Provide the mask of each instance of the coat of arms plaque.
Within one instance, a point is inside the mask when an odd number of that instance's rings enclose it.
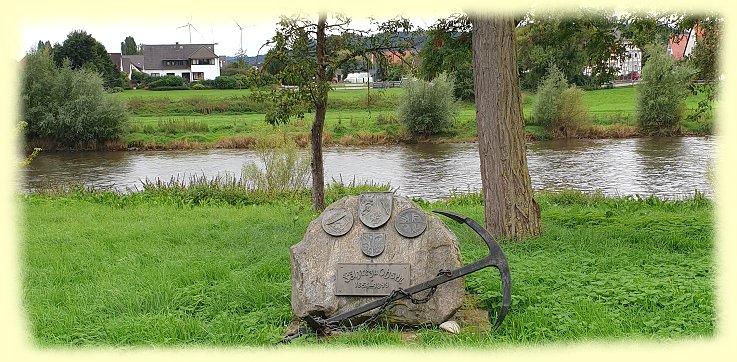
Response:
[[[370,192],[360,194],[358,202],[358,210],[359,218],[363,224],[370,228],[377,228],[385,224],[391,216],[393,203],[393,193],[389,192]]]

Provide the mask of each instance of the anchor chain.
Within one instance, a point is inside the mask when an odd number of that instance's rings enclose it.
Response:
[[[412,304],[423,304],[428,302],[437,290],[437,286],[433,286],[424,298],[415,298],[412,294],[408,293],[401,288],[393,290],[386,298],[386,302],[379,306],[377,312],[361,323],[349,326],[343,326],[338,322],[329,322],[325,319],[318,316],[312,316],[312,319],[320,326],[320,330],[336,332],[338,331],[347,332],[351,332],[357,330],[363,325],[371,325],[375,323],[383,312],[393,303],[403,299],[408,298]],[[301,336],[307,332],[307,328],[302,325],[294,333],[286,335],[279,341],[280,344],[287,343]],[[451,276],[451,271],[447,269],[441,269],[436,276],[444,275]],[[398,295],[402,295],[399,299],[393,300]]]

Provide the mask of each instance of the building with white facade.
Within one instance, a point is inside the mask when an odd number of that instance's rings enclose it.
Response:
[[[221,59],[214,53],[214,44],[177,44],[153,45],[143,45],[144,53],[144,72],[153,76],[160,76],[173,75],[182,77],[187,82],[198,80],[213,79],[220,76],[221,64]]]
[[[373,82],[373,77],[367,72],[358,72],[356,73],[349,73],[344,80],[345,82],[350,83],[369,83]]]

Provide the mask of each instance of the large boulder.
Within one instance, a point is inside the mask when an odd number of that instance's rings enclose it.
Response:
[[[308,314],[329,317],[345,312],[380,298],[401,282],[401,287],[406,288],[435,278],[441,270],[452,270],[461,267],[459,244],[456,237],[437,216],[424,212],[409,199],[394,196],[389,220],[376,227],[383,219],[379,216],[358,210],[359,197],[348,196],[332,204],[315,220],[309,225],[303,240],[290,248],[292,285],[291,304],[296,317],[303,317]],[[408,298],[395,302],[381,314],[385,322],[408,325],[439,324],[449,319],[461,306],[464,296],[464,286],[462,277],[439,286],[433,296],[425,304],[413,304]],[[426,228],[423,233],[419,227],[394,226],[398,219],[405,221],[409,217],[426,221]],[[375,309],[351,320],[359,322],[374,314]],[[355,295],[355,286],[375,295]],[[408,266],[409,275],[394,272]],[[423,298],[429,291],[417,293],[416,298]],[[415,210],[403,213],[407,209]],[[410,279],[404,280],[405,275]]]

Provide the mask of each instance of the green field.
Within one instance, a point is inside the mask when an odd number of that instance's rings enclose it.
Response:
[[[291,320],[289,247],[300,241],[308,223],[318,215],[310,211],[308,192],[296,198],[249,198],[248,193],[181,192],[145,192],[124,196],[102,193],[79,192],[50,196],[39,195],[19,196],[23,212],[22,271],[23,303],[33,340],[40,346],[220,346],[273,345],[281,338]],[[385,326],[344,334],[319,343],[331,346],[403,345],[412,347],[513,346],[587,341],[636,340],[672,340],[713,336],[716,323],[713,250],[714,224],[712,203],[699,195],[687,201],[617,199],[568,192],[538,195],[543,221],[543,235],[520,242],[502,242],[513,275],[512,307],[499,331],[488,333],[466,328],[458,336],[431,329],[402,332]],[[497,270],[488,269],[466,277],[466,290],[493,318],[502,298]],[[421,203],[422,208],[453,210],[483,221],[480,196],[471,195],[431,204]],[[485,245],[468,229],[446,222],[459,237],[464,264],[485,256]],[[317,344],[313,336],[296,339],[292,345]],[[328,191],[328,203],[341,196],[333,189]]]
[[[153,148],[193,148],[216,147],[228,148],[251,147],[256,140],[275,133],[284,133],[294,138],[299,145],[306,146],[314,114],[306,113],[303,119],[295,118],[289,124],[276,127],[267,124],[264,119],[268,106],[252,99],[250,90],[191,90],[161,91],[134,90],[115,94],[128,103],[133,116],[123,138],[122,147]],[[476,139],[475,106],[470,103],[460,103],[453,127],[438,135],[418,140],[408,134],[397,118],[396,109],[403,91],[400,87],[386,90],[338,90],[330,92],[325,127],[325,144],[380,144],[424,141],[435,142],[468,142]],[[636,136],[638,133],[634,116],[636,87],[623,87],[585,92],[585,103],[592,117],[592,126],[583,136],[595,138]],[[543,139],[551,137],[546,131],[529,120],[535,98],[535,94],[523,93],[523,112],[527,120],[526,132],[530,138]],[[701,134],[711,132],[712,120],[699,121],[683,121],[683,127],[686,132]],[[701,97],[691,96],[687,99],[687,109],[694,109]]]

